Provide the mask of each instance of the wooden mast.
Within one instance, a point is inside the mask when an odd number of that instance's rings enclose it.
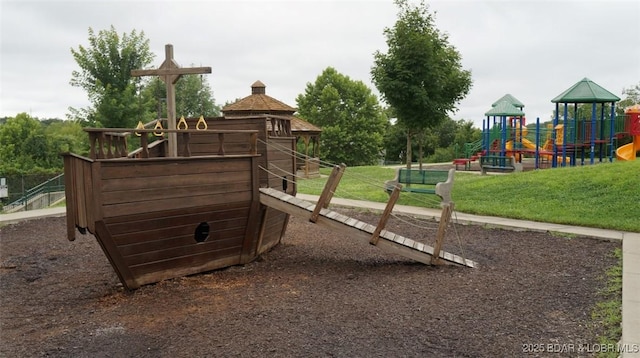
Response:
[[[132,70],[130,75],[135,77],[146,76],[157,76],[166,84],[167,106],[168,129],[176,130],[175,89],[175,84],[183,74],[208,74],[212,72],[211,67],[202,67],[180,68],[173,58],[173,45],[167,44],[165,47],[165,60],[158,69],[138,70]],[[168,137],[169,141],[169,157],[177,157],[177,138],[176,133],[169,133]]]

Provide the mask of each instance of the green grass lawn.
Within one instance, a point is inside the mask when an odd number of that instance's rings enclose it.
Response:
[[[501,175],[489,175],[483,176],[462,171],[456,172],[452,195],[456,210],[465,213],[609,229],[640,232],[640,160],[626,162],[618,162],[584,166],[548,169]],[[388,167],[368,166],[366,167],[348,167],[336,191],[335,197],[383,202],[387,202],[388,196],[383,190],[383,181],[393,179],[396,170]],[[429,207],[438,207],[438,202],[434,195],[411,193],[402,193],[398,204]],[[323,178],[298,180],[298,192],[308,194],[320,195],[326,179],[323,175]],[[321,173],[326,175],[330,174],[330,169],[322,168]]]

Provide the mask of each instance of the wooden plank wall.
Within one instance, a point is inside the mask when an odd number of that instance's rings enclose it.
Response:
[[[262,156],[259,160],[259,165],[265,167],[267,160],[265,156],[266,150],[266,146],[263,142],[267,140],[266,129],[266,122],[264,118],[248,119],[226,119],[222,117],[216,118],[206,118],[208,129],[225,130],[258,130],[258,135],[257,152]],[[196,134],[191,136],[190,142],[191,156],[206,155],[216,155],[218,152],[219,142],[217,134]],[[225,154],[245,154],[249,153],[249,134],[237,133],[239,134],[226,134],[224,140]],[[190,118],[185,120],[191,129],[196,128],[198,118]],[[183,139],[178,135],[178,146],[179,152],[183,147]]]
[[[296,192],[295,177],[291,174],[295,173],[295,157],[290,152],[282,148],[289,148],[290,150],[295,148],[295,139],[291,137],[268,137],[269,144],[275,144],[266,148],[269,173],[262,171],[261,176],[266,174],[269,187],[282,191],[295,196]],[[263,234],[261,238],[259,252],[264,252],[279,243],[286,230],[288,223],[289,215],[278,210],[266,207],[266,218],[264,223]],[[286,190],[284,190],[282,177],[287,177]]]
[[[280,211],[266,206],[266,219],[263,224],[264,226],[263,235],[258,252],[262,253],[267,251],[279,243],[283,235],[284,235],[289,218],[289,214]]]
[[[75,240],[76,228],[84,229],[88,229],[91,233],[95,233],[94,221],[95,205],[93,191],[93,167],[95,162],[91,159],[68,153],[64,157],[65,188],[66,206],[67,215],[66,219],[67,223],[67,238],[71,241]]]
[[[251,205],[255,195],[252,180],[252,157],[228,158],[186,158],[125,161],[102,161],[100,186],[103,218],[109,238],[100,238],[112,242],[122,259],[118,269],[120,277],[132,276],[128,286],[137,286],[161,280],[228,266],[239,263],[245,241]],[[198,243],[195,239],[195,230],[204,221],[210,226],[210,235],[206,241]]]
[[[290,137],[269,137],[267,141],[275,145],[267,147],[267,152],[268,168],[271,173],[268,174],[268,179],[269,187],[282,191],[294,196],[296,193],[295,178],[293,174],[296,172],[295,167],[295,156],[290,153],[292,152],[282,149],[285,148],[289,148],[289,150],[295,150],[295,139]],[[282,177],[286,177],[288,182],[286,186],[286,190],[283,190],[283,181]]]

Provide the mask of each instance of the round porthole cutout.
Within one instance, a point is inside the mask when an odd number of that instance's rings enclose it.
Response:
[[[196,228],[194,236],[195,241],[199,243],[202,242],[206,241],[209,237],[210,228],[209,224],[205,222],[201,222]]]

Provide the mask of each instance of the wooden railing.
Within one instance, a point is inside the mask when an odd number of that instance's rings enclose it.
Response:
[[[139,157],[144,158],[149,158],[149,146],[148,134],[151,133],[162,136],[166,133],[176,133],[182,136],[183,147],[181,157],[191,157],[190,142],[191,134],[217,134],[218,142],[218,146],[217,155],[224,156],[225,152],[224,144],[225,134],[246,134],[248,138],[249,148],[249,154],[257,155],[257,144],[258,130],[201,130],[195,129],[191,130],[169,129],[137,129],[133,130],[129,128],[85,128],[84,130],[89,133],[90,141],[90,158],[95,159],[106,159],[128,157],[126,138],[133,131],[136,135],[140,134],[140,142]]]
[[[266,118],[268,122],[269,120],[270,127],[267,128],[270,136],[279,137],[292,137],[291,127],[291,123],[290,119],[282,117],[274,117],[270,116]]]

